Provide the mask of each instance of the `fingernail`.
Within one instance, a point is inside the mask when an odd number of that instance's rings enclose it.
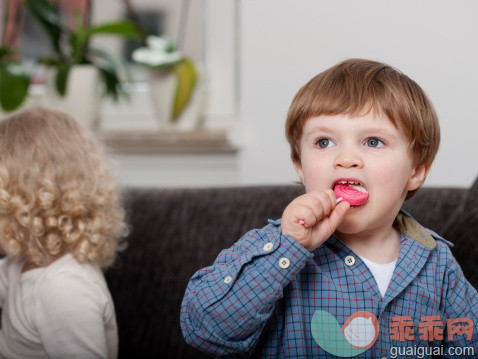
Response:
[[[344,198],[341,197],[337,198],[336,203],[336,204],[340,203],[343,199]]]
[[[303,220],[299,220],[299,222],[298,223],[302,225],[306,224],[305,223],[305,221]]]

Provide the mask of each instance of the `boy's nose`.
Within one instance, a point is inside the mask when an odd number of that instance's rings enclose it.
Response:
[[[359,168],[363,167],[363,162],[359,155],[353,151],[349,150],[344,150],[337,154],[337,155],[334,162],[334,166],[335,168],[339,167],[348,168]]]

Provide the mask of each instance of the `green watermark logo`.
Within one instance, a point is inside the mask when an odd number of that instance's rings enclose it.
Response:
[[[474,324],[470,318],[463,317],[459,318],[447,318],[445,324],[439,316],[422,316],[416,328],[411,316],[393,316],[389,324],[390,340],[401,343],[401,345],[391,347],[390,353],[392,358],[400,357],[406,355],[422,358],[426,355],[455,356],[468,355],[472,350],[474,355],[474,347],[423,347],[419,346],[407,347],[402,344],[406,341],[413,341],[417,339],[430,342],[447,340],[451,343],[460,336],[469,341],[472,340]],[[375,315],[367,311],[357,311],[350,316],[341,327],[335,317],[326,311],[316,310],[312,318],[311,325],[312,335],[316,343],[325,351],[339,357],[353,357],[365,352],[374,345],[379,335],[379,322]]]
[[[377,340],[379,333],[379,324],[377,319],[374,314],[366,311],[360,311],[356,312],[349,317],[341,328],[335,317],[326,311],[317,310],[314,314],[311,323],[311,329],[312,335],[316,343],[324,350],[334,355],[341,357],[351,357],[356,356],[368,350]]]

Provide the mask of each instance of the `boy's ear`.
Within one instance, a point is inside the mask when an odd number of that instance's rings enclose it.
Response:
[[[412,191],[417,189],[421,186],[425,179],[430,169],[430,165],[420,165],[414,169],[407,183],[407,187],[406,188],[408,191]]]
[[[300,179],[303,185],[305,185],[304,178],[302,170],[301,163],[297,161],[293,161],[295,162],[293,163],[296,171],[299,176]]]

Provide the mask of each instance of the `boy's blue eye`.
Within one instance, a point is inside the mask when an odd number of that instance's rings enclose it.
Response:
[[[377,148],[383,147],[384,145],[383,141],[377,138],[370,138],[366,140],[366,145],[370,147]]]
[[[331,147],[335,144],[330,139],[326,138],[320,138],[314,143],[320,148],[326,148]]]

